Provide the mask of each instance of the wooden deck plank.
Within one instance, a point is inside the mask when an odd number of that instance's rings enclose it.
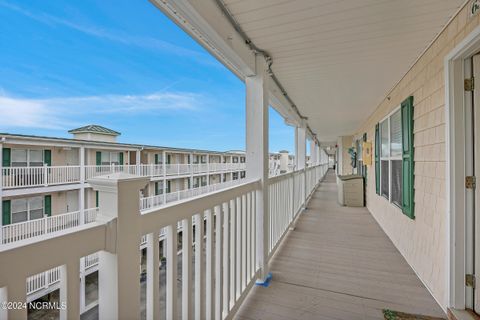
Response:
[[[261,319],[323,319],[328,320],[383,319],[382,309],[387,308],[410,313],[446,317],[442,310],[389,239],[376,222],[366,208],[351,208],[338,206],[334,172],[329,172],[309,203],[307,211],[300,217],[295,230],[289,233],[271,263],[273,279],[269,288],[255,287],[237,314],[236,319],[252,320]]]

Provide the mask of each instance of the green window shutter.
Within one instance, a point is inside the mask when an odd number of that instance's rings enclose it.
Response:
[[[168,182],[167,180],[167,184],[166,193],[170,193],[171,187],[171,181],[169,180]]]
[[[44,150],[44,162],[47,166],[51,166],[52,164],[51,150]]]
[[[3,155],[2,164],[3,167],[10,167],[11,163],[11,149],[9,148],[3,148],[2,155]]]
[[[101,165],[101,151],[97,151],[96,154],[96,165]]]
[[[11,201],[9,200],[3,200],[2,203],[2,224],[3,226],[8,225],[11,223]]]
[[[167,164],[170,164],[171,162],[171,155],[167,155]]]
[[[404,214],[413,219],[414,219],[414,158],[413,135],[413,96],[409,96],[406,100],[402,102],[401,107],[402,135],[402,204],[402,210]]]
[[[52,208],[51,199],[51,195],[46,195],[44,198],[44,214],[49,217],[51,216],[51,206]]]
[[[157,182],[155,182],[155,195],[159,195],[159,183]]]
[[[381,147],[380,143],[379,128],[379,124],[377,123],[375,127],[375,172],[376,192],[379,196],[380,194],[380,147]]]
[[[121,152],[119,154],[119,161],[120,165],[123,165],[124,163],[124,154],[125,153]]]
[[[155,161],[154,159],[156,165],[157,164],[159,163],[159,154],[155,154]]]
[[[99,191],[96,191],[95,195],[96,197],[95,202],[96,200],[95,204],[96,202],[96,207],[99,207]]]

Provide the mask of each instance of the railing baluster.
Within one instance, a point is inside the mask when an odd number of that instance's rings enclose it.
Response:
[[[214,254],[213,250],[214,246],[214,242],[213,227],[214,221],[211,208],[206,211],[206,275],[205,279],[206,289],[206,319],[213,319],[214,313]]]
[[[223,219],[222,206],[218,205],[214,207],[215,213],[215,252],[215,301],[214,305],[215,315],[215,319],[222,320],[222,312],[223,306],[222,301],[223,297],[222,293],[223,281],[222,269],[223,257]]]
[[[236,200],[237,205],[236,216],[236,259],[237,263],[235,277],[236,275],[236,290],[235,299],[238,299],[241,293],[242,289],[242,270],[241,266],[242,258],[241,254],[242,246],[242,208],[241,197],[237,197]]]
[[[203,284],[202,278],[203,260],[203,242],[204,226],[203,213],[201,214],[196,214],[195,217],[195,320],[201,320],[204,318],[202,316],[204,303]]]
[[[167,319],[177,319],[177,226],[175,225],[177,224],[166,226],[167,234],[167,264],[166,287],[166,315]]]
[[[224,222],[223,220],[224,225],[223,232],[224,230],[223,245],[223,305],[223,316],[225,317],[228,313],[230,309],[230,263],[230,231],[230,210],[228,202],[224,202],[222,206],[223,206]]]
[[[193,317],[192,284],[192,235],[191,218],[186,219],[182,220],[182,319],[192,319]]]
[[[241,292],[245,289],[247,284],[246,273],[246,216],[247,208],[246,195],[242,195],[241,198],[242,207],[241,226],[241,241],[242,239],[241,246]]]
[[[230,292],[230,308],[232,308],[236,301],[236,270],[237,266],[236,259],[236,217],[237,211],[235,198],[230,201],[231,214],[230,221],[231,232],[230,233],[230,260],[231,258],[230,265],[231,269],[230,270],[230,277],[231,275],[230,284],[231,289]]]

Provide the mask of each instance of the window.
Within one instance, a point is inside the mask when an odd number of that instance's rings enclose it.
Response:
[[[42,218],[44,215],[44,204],[43,197],[33,197],[31,198],[15,199],[11,201],[11,223],[15,223]]]
[[[402,208],[402,134],[401,111],[400,109],[396,111],[386,119],[380,123],[380,141],[381,145],[380,156],[380,187],[381,195],[399,207]]]
[[[12,149],[11,154],[11,164],[13,167],[42,166],[44,165],[44,150],[40,150],[18,149]]]
[[[114,152],[106,151],[102,151],[101,154],[101,165],[112,165],[110,164],[120,165],[120,152]]]
[[[233,172],[232,177],[233,180],[237,180],[239,177],[239,176],[238,172]]]
[[[245,178],[246,174],[246,172],[245,171],[241,171],[240,174],[240,178],[243,178],[241,179]]]

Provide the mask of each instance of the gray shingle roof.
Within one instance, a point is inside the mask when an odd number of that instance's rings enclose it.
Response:
[[[109,135],[117,136],[121,134],[121,133],[99,125],[88,125],[82,127],[70,130],[68,132],[73,134],[74,133],[93,133]]]

